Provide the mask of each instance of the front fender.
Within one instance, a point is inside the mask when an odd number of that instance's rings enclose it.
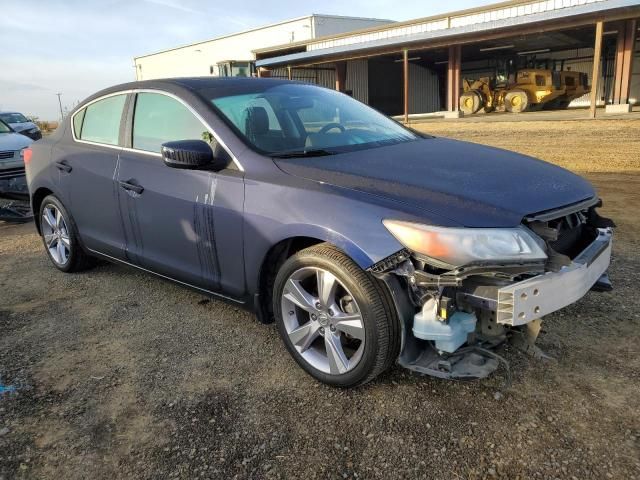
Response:
[[[350,198],[340,195],[333,189],[302,189],[255,183],[247,186],[244,221],[245,263],[248,295],[253,295],[258,291],[260,270],[271,248],[284,240],[302,237],[311,238],[334,245],[344,251],[360,268],[365,269],[402,249],[402,245],[387,231],[382,222],[386,218],[416,219],[394,209],[368,198]]]
[[[296,223],[294,224],[284,225],[276,231],[276,243],[287,239],[299,237],[305,237],[314,238],[331,244],[339,248],[344,252],[364,270],[376,262],[375,258],[380,254],[370,248],[368,253],[364,248],[367,248],[358,243],[358,239],[352,239],[336,231],[321,225]],[[400,245],[396,250],[402,248]]]

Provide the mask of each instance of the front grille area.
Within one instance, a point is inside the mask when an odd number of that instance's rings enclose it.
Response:
[[[597,230],[588,224],[586,215],[581,212],[578,212],[547,222],[549,227],[557,231],[557,240],[548,240],[548,244],[554,251],[567,256],[572,259],[584,250],[588,245],[594,241],[597,236]]]
[[[14,156],[14,151],[0,151],[0,159],[4,159],[13,158]]]
[[[0,179],[8,179],[23,176],[25,175],[25,168],[23,167],[15,167],[17,168],[1,169],[0,170]]]
[[[575,210],[564,208],[558,210],[558,216],[554,216],[552,211],[525,219],[525,225],[545,241],[547,245],[549,260],[547,268],[553,271],[567,265],[598,237],[597,227],[602,227],[602,221],[607,220],[598,216],[594,209],[600,204],[591,202],[591,206],[577,205]]]

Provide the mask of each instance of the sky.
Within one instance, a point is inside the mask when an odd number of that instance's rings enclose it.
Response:
[[[45,120],[57,120],[60,116],[57,93],[61,93],[63,109],[70,109],[81,100],[103,88],[135,79],[133,57],[313,13],[390,19],[400,21],[489,4],[491,0],[451,0],[447,1],[413,0],[391,1],[375,0],[323,0],[317,3],[294,0],[207,1],[203,0],[0,0],[0,110],[18,111]]]

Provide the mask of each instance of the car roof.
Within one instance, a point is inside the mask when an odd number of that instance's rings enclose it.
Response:
[[[244,87],[249,91],[258,85],[265,87],[289,83],[303,83],[285,79],[247,77],[182,77],[178,78],[170,78],[138,81],[120,84],[112,86],[95,93],[81,102],[76,108],[74,112],[81,108],[88,102],[103,96],[123,91],[141,89],[158,89],[167,91],[171,93],[177,93],[185,90],[195,92],[203,89],[216,88],[227,90],[242,91]]]

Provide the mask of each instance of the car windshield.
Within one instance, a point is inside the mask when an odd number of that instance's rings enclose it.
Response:
[[[29,121],[25,116],[20,113],[0,113],[0,120],[1,120],[9,124],[14,123],[20,123],[29,122]]]
[[[1,120],[0,121],[0,133],[10,133],[12,129]]]
[[[230,95],[221,95],[218,89],[209,89],[201,91],[215,107],[223,118],[250,147],[259,152],[275,157],[283,157],[327,155],[418,140],[419,136],[386,116],[346,95],[326,88],[301,84],[266,84],[255,81],[255,91],[234,92]]]

